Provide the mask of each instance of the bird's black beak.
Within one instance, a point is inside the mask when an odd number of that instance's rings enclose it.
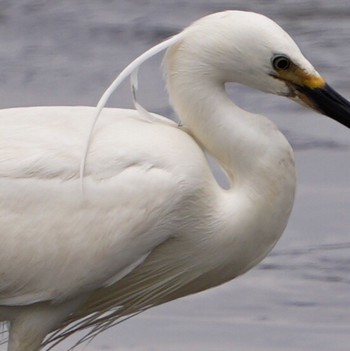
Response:
[[[296,91],[296,96],[305,104],[319,112],[333,119],[349,128],[350,128],[350,102],[338,93],[327,84],[323,84],[325,85],[321,87],[309,87],[305,85],[299,85],[295,87]]]
[[[286,69],[277,69],[277,72],[273,73],[272,76],[277,79],[284,81],[290,89],[290,93],[289,97],[294,100],[315,110],[320,113],[325,115],[350,128],[350,102],[329,86],[322,77],[317,72],[310,74],[303,69],[292,62]]]

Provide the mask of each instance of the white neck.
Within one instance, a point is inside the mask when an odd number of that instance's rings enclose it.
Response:
[[[274,166],[287,155],[291,157],[292,150],[288,142],[271,121],[262,116],[250,113],[240,108],[232,102],[225,90],[225,82],[209,73],[204,74],[197,70],[193,69],[192,64],[187,67],[186,60],[177,61],[177,55],[170,52],[166,56],[165,66],[167,70],[167,85],[171,101],[184,126],[188,128],[193,136],[220,164],[224,168],[231,180],[236,185],[253,181],[259,168],[264,167],[263,162],[270,162]]]
[[[246,224],[251,228],[242,230],[242,234],[250,231],[252,235],[251,240],[256,240],[255,236],[260,232],[264,242],[261,249],[261,253],[256,259],[261,260],[272,247],[281,235],[286,225],[292,207],[296,182],[293,155],[290,145],[274,124],[262,116],[249,113],[241,109],[230,100],[226,93],[223,79],[215,76],[215,70],[210,71],[210,67],[204,67],[205,75],[201,69],[201,63],[196,60],[186,60],[186,55],[175,47],[169,50],[165,58],[165,66],[167,77],[167,84],[172,103],[182,122],[201,146],[211,154],[227,172],[233,187],[228,191],[223,190],[218,194],[219,200],[222,204],[221,211],[218,215],[226,223],[222,230],[227,234],[233,228],[240,228],[244,223],[237,224],[233,214],[240,210],[240,218],[247,218]],[[249,203],[243,211],[241,203]],[[236,200],[242,195],[244,199]]]

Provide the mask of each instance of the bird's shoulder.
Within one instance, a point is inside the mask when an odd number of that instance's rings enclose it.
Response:
[[[62,180],[78,178],[80,164],[88,131],[95,113],[95,108],[79,106],[75,107],[65,106],[61,107],[39,107],[19,108],[0,110],[0,177],[21,178],[39,178],[43,179],[58,178]],[[179,128],[176,124],[161,116],[154,115],[154,122],[145,121],[137,111],[125,109],[104,109],[93,134],[87,159],[85,175],[102,180],[132,169],[147,172],[147,170],[161,169],[187,177],[189,172],[202,171],[201,167],[206,167],[206,162],[203,152],[193,138]]]

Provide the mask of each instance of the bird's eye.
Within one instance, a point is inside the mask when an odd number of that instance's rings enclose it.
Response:
[[[285,56],[281,55],[280,55],[273,57],[272,62],[272,63],[275,70],[287,70],[290,66],[291,62],[289,58]]]

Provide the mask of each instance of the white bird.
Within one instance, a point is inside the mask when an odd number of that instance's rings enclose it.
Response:
[[[184,127],[180,127],[161,116],[153,115],[151,124],[136,110],[104,109],[92,137],[84,171],[84,194],[80,188],[79,166],[89,121],[95,110],[91,107],[36,107],[5,109],[0,111],[0,320],[9,321],[9,351],[36,351],[47,345],[53,345],[76,331],[88,328],[86,340],[129,316],[159,304],[222,284],[244,273],[262,260],[274,246],[285,228],[292,208],[296,184],[294,161],[291,146],[275,125],[263,116],[244,111],[231,101],[225,91],[225,82],[236,82],[270,93],[289,97],[309,106],[350,127],[350,103],[335,92],[304,57],[293,40],[273,21],[259,14],[236,11],[227,11],[204,17],[185,29],[177,41],[167,51],[164,61],[167,85],[172,104]],[[207,162],[206,153],[214,157],[226,173],[231,183],[230,189],[222,189],[217,183]]]

